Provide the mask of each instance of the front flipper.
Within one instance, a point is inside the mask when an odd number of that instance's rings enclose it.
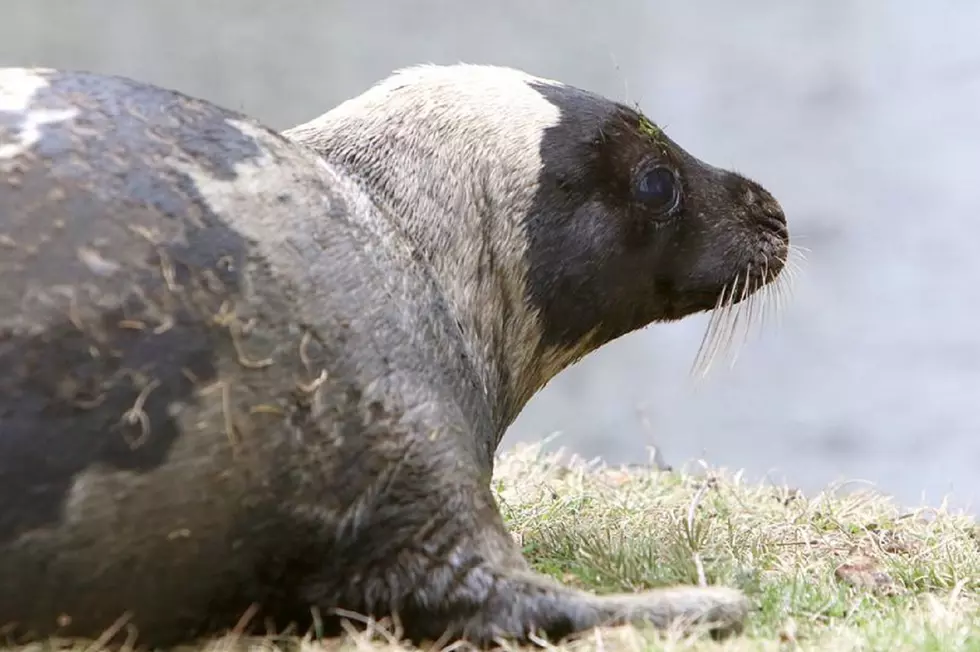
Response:
[[[565,637],[601,626],[629,624],[647,624],[660,629],[675,627],[689,632],[696,627],[720,634],[740,632],[750,607],[748,599],[738,590],[722,587],[675,586],[633,594],[596,595],[567,587],[530,571],[500,570],[487,565],[474,566],[456,586],[428,586],[418,591],[415,596],[425,601],[411,600],[400,619],[407,637],[413,640],[461,638],[484,648],[500,639],[526,643],[534,635],[556,642]]]
[[[441,507],[417,528],[391,527],[382,548],[378,532],[370,540],[372,545],[356,546],[339,557],[359,563],[333,568],[308,586],[304,596],[327,613],[330,605],[377,618],[396,615],[405,637],[412,641],[464,639],[483,648],[501,639],[525,643],[536,635],[554,641],[598,626],[647,623],[657,628],[677,627],[688,632],[694,628],[725,634],[740,631],[750,607],[748,599],[738,590],[721,587],[674,586],[633,594],[598,595],[572,588],[529,569],[517,545],[506,530],[488,489],[478,489],[469,494],[462,492],[437,504]],[[414,537],[391,536],[395,533],[413,531]]]

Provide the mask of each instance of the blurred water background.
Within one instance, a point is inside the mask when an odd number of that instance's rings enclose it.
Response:
[[[771,326],[752,338],[733,369],[719,368],[701,382],[688,373],[708,317],[647,329],[613,343],[559,376],[529,405],[506,437],[505,446],[561,432],[549,445],[611,462],[645,462],[654,443],[674,466],[696,458],[811,491],[843,479],[869,480],[904,503],[938,505],[948,493],[952,504],[975,512],[980,493],[980,330],[974,305],[980,273],[980,79],[980,3],[965,0],[928,3],[897,0],[824,0],[811,4],[778,0],[502,0],[324,1],[195,0],[1,0],[0,65],[33,64],[124,74],[187,92],[253,115],[280,129],[319,114],[399,67],[421,62],[479,62],[512,65],[639,104],[692,153],[717,165],[732,167],[764,183],[783,203],[796,241],[810,250],[779,327]]]

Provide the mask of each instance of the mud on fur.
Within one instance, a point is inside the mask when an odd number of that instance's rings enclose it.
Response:
[[[120,77],[37,69],[0,69],[0,573],[0,623],[14,640],[56,635],[95,637],[122,622],[146,646],[170,645],[229,630],[247,613],[248,631],[309,629],[317,612],[325,633],[337,632],[337,610],[380,617],[395,614],[409,640],[464,638],[478,645],[539,635],[553,640],[604,624],[632,622],[738,631],[750,608],[745,595],[726,586],[669,587],[628,595],[593,596],[533,573],[503,526],[489,483],[498,441],[527,401],[558,372],[603,344],[642,327],[747,300],[780,276],[790,251],[785,219],[777,201],[757,183],[694,158],[636,110],[583,90],[502,67],[420,66],[399,72],[307,124],[277,134],[254,120],[186,95]]]

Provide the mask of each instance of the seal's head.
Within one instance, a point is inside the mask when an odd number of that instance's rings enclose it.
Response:
[[[400,72],[315,120],[287,131],[286,136],[308,144],[361,180],[385,216],[429,264],[455,312],[504,427],[538,388],[580,356],[632,330],[743,300],[781,274],[790,249],[784,213],[769,191],[744,176],[706,164],[685,151],[640,111],[587,91],[498,66],[420,66]]]

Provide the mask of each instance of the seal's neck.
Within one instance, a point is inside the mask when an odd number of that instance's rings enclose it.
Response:
[[[540,147],[543,131],[558,122],[559,111],[526,83],[532,79],[517,71],[482,66],[418,67],[398,74],[310,122],[288,129],[284,135],[314,149],[330,162],[343,168],[363,183],[385,217],[425,262],[448,300],[495,415],[497,442],[535,391],[583,352],[552,351],[542,346],[540,318],[527,299],[527,269],[525,224],[535,197],[541,165]]]

